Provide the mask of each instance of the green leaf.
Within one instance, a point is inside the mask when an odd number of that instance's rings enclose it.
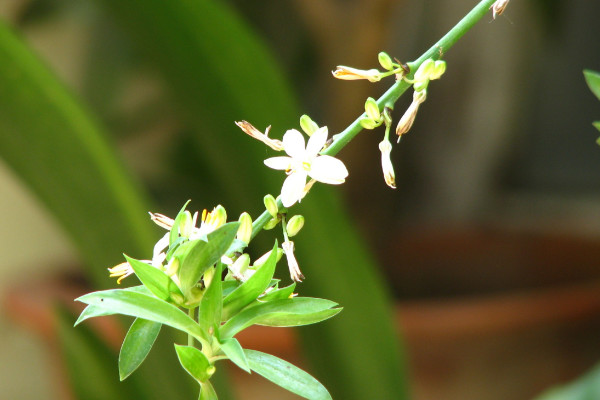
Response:
[[[200,303],[198,320],[200,325],[205,331],[209,332],[209,327],[216,330],[220,326],[221,320],[223,296],[222,298],[221,263],[219,263],[216,268],[215,272],[208,287],[205,292]]]
[[[157,297],[164,300],[168,300],[170,296],[169,293],[169,288],[171,280],[169,276],[164,272],[146,263],[129,257],[125,255],[126,260],[133,269],[136,275],[144,285],[146,287]]]
[[[191,288],[195,286],[202,276],[206,269],[215,264],[225,253],[235,238],[239,224],[238,222],[232,222],[223,225],[207,236],[208,242],[201,239],[190,241],[181,245],[175,256],[180,259],[179,276],[182,291],[187,294]]]
[[[184,346],[175,344],[175,348],[180,362],[184,369],[196,380],[201,383],[208,381],[214,372],[214,368],[210,363],[206,356],[197,348],[190,346]]]
[[[49,210],[67,233],[86,262],[95,283],[105,287],[112,283],[106,273],[106,267],[116,264],[123,249],[141,255],[153,245],[155,234],[145,212],[148,208],[146,199],[138,184],[125,170],[113,147],[106,139],[106,134],[97,122],[31,51],[5,24],[0,21],[0,132],[0,156]]]
[[[595,121],[594,123],[593,121],[593,126],[598,130],[600,131],[600,121]]]
[[[588,86],[595,96],[600,100],[600,73],[590,70],[584,70],[583,73]]]
[[[95,307],[97,306],[88,305],[82,312],[77,320],[74,325],[75,326],[90,318],[102,316],[114,315],[116,312],[106,309],[102,307]],[[150,296],[152,296],[152,294],[145,286],[141,285],[132,287],[120,289],[121,290],[135,292]]]
[[[273,277],[277,260],[277,250],[278,245],[276,240],[273,250],[265,263],[245,282],[226,297],[223,301],[223,320],[227,320],[237,313],[243,308],[258,298],[269,286]]]
[[[137,293],[124,290],[114,289],[96,292],[79,297],[77,301],[103,308],[120,314],[132,316],[157,322],[185,332],[204,342],[207,342],[207,335],[196,322],[178,308],[166,302],[156,298]]]
[[[290,285],[286,287],[273,290],[269,292],[265,295],[260,298],[260,301],[266,302],[281,299],[285,299],[290,298],[294,291],[296,286],[295,282]]]
[[[138,368],[148,355],[160,331],[162,324],[144,319],[136,318],[129,329],[121,347],[118,364],[119,370],[120,381],[125,379]]]
[[[243,349],[238,340],[234,338],[230,338],[222,341],[221,344],[221,349],[229,359],[239,367],[249,373],[250,373],[250,368]]]
[[[211,381],[205,381],[207,382],[203,382],[199,385],[201,386],[201,391],[199,396],[199,400],[218,400],[218,398],[214,388],[210,382]]]
[[[265,303],[260,303],[255,306],[250,307],[242,311],[220,327],[220,337],[224,339],[232,337],[244,329],[254,324],[260,324],[272,326],[298,326],[316,323],[329,318],[339,313],[342,309],[333,307],[337,306],[337,303],[324,299],[310,298],[294,298],[277,300]]]
[[[323,385],[308,373],[288,362],[271,355],[257,351],[245,349],[244,351],[251,369],[267,379],[291,392],[310,400],[328,400],[332,399],[331,395]]]

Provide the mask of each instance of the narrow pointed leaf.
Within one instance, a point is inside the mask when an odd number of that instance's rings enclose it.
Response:
[[[188,200],[181,209],[174,220],[173,225],[170,231],[169,236],[169,245],[171,246],[178,239],[179,235],[179,226],[183,217],[186,208],[190,201],[191,200]]]
[[[157,298],[148,296],[138,293],[116,289],[94,292],[80,297],[76,300],[88,304],[103,308],[120,314],[132,316],[149,320],[164,324],[180,330],[189,334],[201,341],[207,341],[207,335],[196,322],[178,308]]]
[[[291,392],[310,400],[328,400],[332,399],[331,395],[323,385],[311,375],[290,363],[279,358],[268,354],[253,350],[244,350],[251,369],[267,379]]]
[[[180,260],[179,277],[183,293],[187,293],[199,281],[206,269],[215,264],[225,253],[235,238],[239,224],[238,222],[232,222],[224,225],[207,236],[208,242],[199,239],[184,243],[176,254]]]
[[[222,305],[223,300],[222,293],[221,268],[220,262],[212,279],[202,298],[198,313],[199,313],[198,322],[207,332],[209,328],[218,329],[221,323]]]
[[[249,373],[250,373],[250,368],[243,349],[238,340],[234,338],[224,339],[221,344],[221,348],[227,357],[234,363],[239,367]]]
[[[600,100],[600,73],[590,70],[584,70],[584,75],[588,86],[595,96]]]
[[[140,280],[156,297],[165,300],[169,299],[169,287],[171,280],[166,274],[166,273],[146,263],[129,257],[125,255],[126,260],[133,269]]]
[[[594,123],[593,121],[593,126],[598,130],[600,131],[600,121],[595,121]]]
[[[129,329],[121,347],[118,364],[119,370],[120,381],[125,379],[138,368],[148,355],[160,331],[162,324],[152,321],[136,318]]]
[[[226,297],[223,301],[223,319],[226,320],[237,313],[240,310],[258,298],[269,286],[273,277],[277,260],[277,243],[276,241],[273,250],[265,263],[245,282]]]
[[[195,379],[199,382],[205,382],[209,380],[214,370],[206,356],[197,348],[190,346],[184,346],[175,344],[175,348],[180,362],[184,369]]]
[[[298,326],[316,323],[331,317],[340,312],[342,308],[335,308],[337,303],[324,299],[310,298],[294,298],[277,300],[265,303],[260,303],[244,310],[232,318],[220,328],[221,338],[226,339],[232,337],[244,329],[254,324],[259,324],[263,323],[272,326]],[[274,321],[280,320],[282,324],[276,325],[272,325]]]
[[[113,315],[117,313],[117,312],[101,307],[94,306],[89,304],[82,312],[75,323],[74,326],[78,325],[84,321],[90,318],[102,316]],[[120,290],[135,292],[150,296],[152,296],[152,294],[145,286],[142,285],[121,289]]]

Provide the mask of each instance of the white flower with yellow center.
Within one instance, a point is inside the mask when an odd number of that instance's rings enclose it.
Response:
[[[302,134],[294,129],[288,130],[283,137],[283,147],[288,156],[273,157],[263,161],[268,167],[279,170],[285,170],[288,175],[283,184],[281,194],[281,199],[284,206],[289,207],[302,199],[308,176],[321,183],[340,184],[344,182],[348,172],[343,162],[333,157],[319,154],[326,142],[328,134],[327,127],[322,127],[313,133],[307,144]]]

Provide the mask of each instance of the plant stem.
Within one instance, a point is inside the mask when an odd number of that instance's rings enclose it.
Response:
[[[447,51],[488,12],[490,8],[496,0],[482,0],[449,31],[436,43],[416,60],[408,64],[411,70],[407,77],[411,79],[422,62],[430,58],[436,60],[442,58]],[[334,156],[364,129],[360,124],[360,119],[367,114],[363,113],[342,132],[334,136],[334,140],[332,144],[320,153],[324,155]],[[403,80],[398,80],[376,101],[381,111],[385,106],[392,108],[398,99],[411,85]],[[258,233],[271,218],[271,216],[266,210],[253,222],[252,239]],[[281,201],[278,201],[278,208],[282,207]]]

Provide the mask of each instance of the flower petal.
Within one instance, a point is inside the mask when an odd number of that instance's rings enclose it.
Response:
[[[306,150],[306,157],[310,159],[316,157],[326,143],[328,134],[328,129],[324,126],[315,131],[310,138],[307,145]]]
[[[269,167],[278,170],[287,170],[291,169],[293,161],[294,160],[290,157],[284,156],[277,156],[279,157],[274,157],[264,160],[264,164]]]
[[[343,183],[348,175],[348,171],[342,161],[333,157],[324,155],[325,156],[320,156],[313,160],[309,174],[310,177],[322,183],[335,184],[339,184]]]
[[[306,184],[307,174],[305,171],[298,171],[289,175],[284,182],[282,187],[281,196],[282,204],[286,207],[290,207],[302,198],[305,184]]]
[[[298,159],[302,159],[304,157],[305,149],[305,140],[303,135],[298,131],[294,129],[290,129],[284,134],[283,141],[283,146],[285,151],[290,157]]]

